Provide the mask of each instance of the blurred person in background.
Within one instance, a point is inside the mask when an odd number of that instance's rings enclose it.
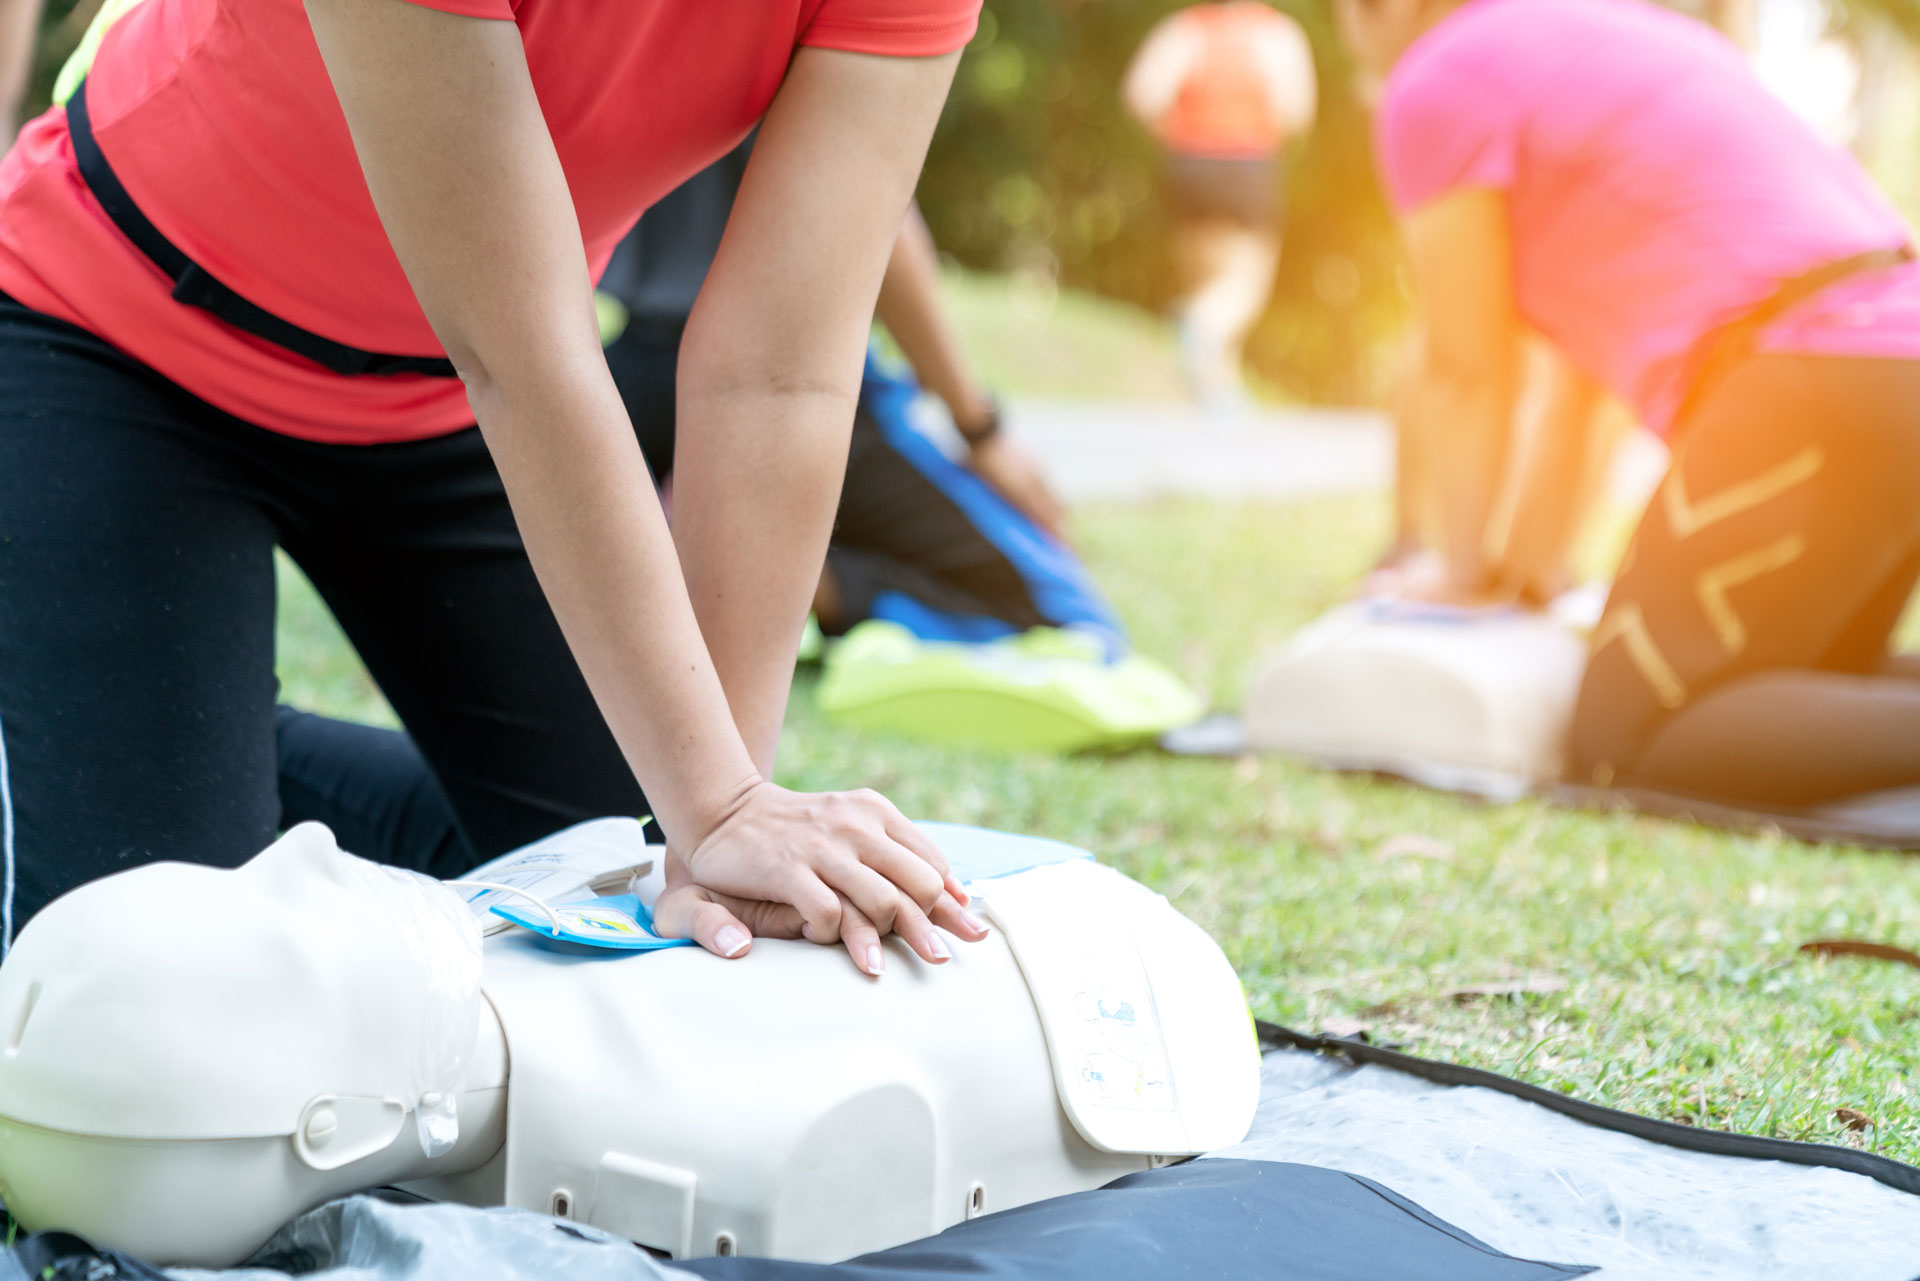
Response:
[[[940,399],[965,447],[965,464],[950,461],[906,419],[920,387],[876,358],[867,361],[836,524],[815,606],[823,629],[832,636],[888,609],[887,597],[911,597],[921,608],[956,618],[1001,619],[1015,629],[1089,621],[1117,629],[1110,611],[1064,546],[1064,511],[1038,461],[1002,430],[1001,408],[973,368],[942,302],[937,250],[918,209],[910,209],[883,276],[876,312],[922,385]],[[675,370],[686,325],[722,241],[751,153],[750,140],[655,204],[617,250],[599,287],[604,300],[617,304],[617,315],[607,327],[607,359],[656,481],[667,484],[673,475],[676,437]]]
[[[1574,778],[1765,807],[1803,807],[1920,782],[1920,665],[1888,648],[1920,570],[1920,276],[1908,226],[1850,156],[1826,144],[1763,87],[1736,46],[1701,23],[1637,0],[1340,0],[1338,18],[1359,63],[1385,80],[1376,123],[1379,159],[1415,271],[1426,341],[1402,413],[1432,446],[1446,573],[1429,594],[1463,602],[1512,601],[1565,551],[1549,533],[1574,491],[1591,413],[1558,414],[1552,444],[1563,465],[1534,468],[1504,548],[1490,552],[1488,536],[1508,459],[1527,326],[1558,348],[1566,403],[1576,409],[1610,388],[1674,448],[1674,462],[1636,531],[1597,631],[1573,726]]]
[[[1183,363],[1197,397],[1212,412],[1233,408],[1244,396],[1241,363],[1245,340],[1267,304],[1279,261],[1284,148],[1311,128],[1317,108],[1317,82],[1310,43],[1298,22],[1257,0],[1232,0],[1228,3],[1195,5],[1170,14],[1148,33],[1125,75],[1122,94],[1126,105],[1164,148],[1166,196],[1173,221],[1173,259],[1181,295],[1175,305]]]

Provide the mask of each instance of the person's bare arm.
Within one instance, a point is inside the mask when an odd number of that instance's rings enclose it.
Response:
[[[0,0],[0,151],[4,151],[12,142],[21,123],[21,114],[31,81],[40,22],[44,0]]]
[[[930,233],[917,208],[910,206],[885,270],[877,301],[877,317],[900,347],[922,387],[938,396],[946,405],[964,435],[970,424],[984,419],[993,409],[986,392],[978,381],[941,302],[938,254]]]
[[[762,773],[771,769],[798,642],[833,522],[870,325],[880,285],[957,58],[902,59],[802,48],[763,124],[721,246],[687,324],[679,365],[674,531],[692,600],[743,735]]]
[[[1507,464],[1519,371],[1520,339],[1511,286],[1511,254],[1503,196],[1493,191],[1475,190],[1452,193],[1415,212],[1405,221],[1404,232],[1418,287],[1425,334],[1420,365],[1404,394],[1403,413],[1428,453],[1427,470],[1438,497],[1441,546],[1452,592],[1472,595],[1492,588],[1493,561],[1486,546],[1489,525]]]
[[[1612,438],[1605,391],[1557,352],[1549,349],[1541,373],[1546,385],[1530,448],[1525,451],[1519,474],[1511,480],[1515,496],[1513,514],[1497,573],[1499,595],[1541,605],[1574,584],[1570,556],[1599,488],[1598,480],[1608,458],[1603,445]]]
[[[910,207],[886,268],[878,299],[878,316],[903,351],[921,385],[941,398],[969,448],[968,465],[1038,524],[1057,537],[1064,537],[1064,511],[1038,461],[999,431],[990,430],[998,410],[978,380],[942,302],[938,256],[932,237],[917,208]]]
[[[584,251],[567,184],[544,122],[515,24],[459,16],[396,0],[308,0],[307,9],[382,222],[423,308],[464,382],[478,422],[505,483],[528,554],[602,712],[648,794],[669,844],[713,890],[793,905],[816,941],[844,940],[862,967],[875,972],[879,934],[894,927],[929,960],[941,955],[925,913],[960,924],[937,849],[875,794],[796,795],[767,782],[765,689],[746,678],[741,698],[759,753],[743,741],[708,643],[704,642],[659,505],[600,348]],[[806,407],[832,379],[786,362],[775,367],[790,397],[758,403],[760,432],[822,449],[822,432]],[[794,494],[839,464],[811,459],[776,477],[748,457],[724,459],[741,491],[760,491],[769,509],[806,522],[808,504]],[[747,949],[746,930],[717,907],[689,924],[703,945],[731,956]],[[794,595],[786,585],[747,570],[737,582],[708,576],[707,592]],[[739,646],[764,639],[723,634],[724,619],[710,638],[738,669]],[[799,558],[772,550],[767,557],[795,573]],[[817,553],[800,574],[802,595],[819,568]],[[863,314],[847,344],[856,363]],[[905,197],[884,215],[895,228]]]
[[[1317,114],[1317,76],[1310,41],[1299,24],[1290,19],[1272,25],[1263,35],[1254,51],[1264,76],[1271,105],[1291,139],[1311,130]]]
[[[1135,54],[1125,74],[1121,88],[1121,99],[1132,115],[1150,129],[1156,128],[1160,120],[1173,106],[1198,52],[1193,33],[1175,14],[1157,24],[1148,34]]]

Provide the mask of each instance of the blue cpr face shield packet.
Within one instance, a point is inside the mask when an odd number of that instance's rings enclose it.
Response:
[[[547,939],[615,950],[641,951],[693,945],[692,939],[662,938],[654,932],[652,915],[635,894],[593,897],[571,903],[549,905],[541,902],[495,904],[491,913]]]
[[[663,938],[656,933],[652,914],[635,892],[640,879],[652,871],[657,848],[644,843],[648,819],[609,819],[583,823],[485,864],[446,884],[462,892],[474,916],[491,924],[483,930],[488,935],[517,926],[547,940],[621,951],[643,951],[693,945],[693,940]]]

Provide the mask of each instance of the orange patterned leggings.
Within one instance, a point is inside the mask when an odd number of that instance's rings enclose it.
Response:
[[[1573,733],[1574,782],[1635,785],[1744,804],[1803,807],[1869,791],[1920,785],[1920,659],[1891,653],[1892,640],[1920,573],[1920,362],[1763,354],[1749,360],[1701,405],[1634,537],[1594,639]]]

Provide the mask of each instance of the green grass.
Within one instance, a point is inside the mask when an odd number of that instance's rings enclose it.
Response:
[[[1278,760],[1176,760],[1145,753],[1106,758],[1007,757],[848,731],[820,719],[805,675],[798,681],[780,758],[782,782],[804,788],[878,786],[912,814],[1045,834],[1080,844],[1164,893],[1218,938],[1240,971],[1256,1013],[1298,1026],[1358,1025],[1417,1052],[1475,1064],[1645,1114],[1796,1139],[1861,1143],[1919,1161],[1920,972],[1879,962],[1813,959],[1794,950],[1805,939],[1843,934],[1913,946],[1920,942],[1920,859],[1808,846],[1775,837],[1739,837],[1652,819],[1567,813],[1531,801],[1493,807],[1368,778],[1332,776]],[[1076,522],[1081,546],[1144,646],[1231,705],[1255,654],[1336,600],[1384,535],[1384,503],[1352,498],[1286,506],[1179,503],[1084,509]],[[289,572],[281,632],[286,695],[321,711],[391,719],[307,589]],[[1527,983],[1549,990],[1506,996],[1455,995],[1470,987]],[[1853,1107],[1878,1125],[1849,1137],[1833,1113]]]
[[[988,275],[951,268],[944,277],[944,296],[964,346],[988,386],[1029,397],[1175,401],[1187,396],[1171,326],[1149,312],[1128,305],[1010,275]]]

